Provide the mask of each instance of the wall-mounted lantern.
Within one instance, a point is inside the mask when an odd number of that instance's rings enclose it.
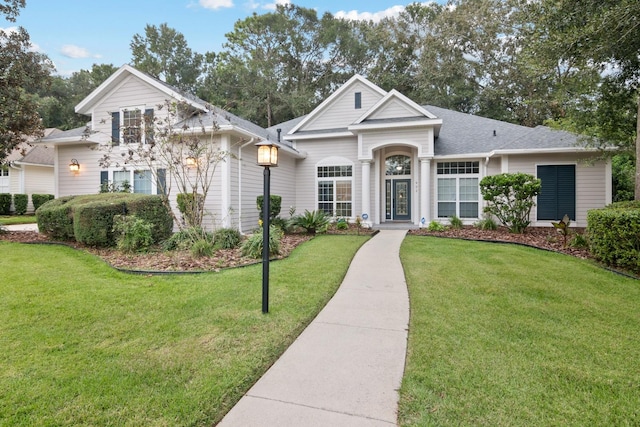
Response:
[[[72,172],[77,174],[79,172],[80,168],[80,166],[77,160],[78,159],[72,159],[70,164],[69,165],[69,170]]]

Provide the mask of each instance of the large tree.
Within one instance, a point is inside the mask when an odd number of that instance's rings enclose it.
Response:
[[[163,23],[158,28],[154,25],[145,25],[145,35],[135,34],[130,45],[132,53],[132,65],[150,75],[187,92],[195,93],[198,81],[202,74],[205,55],[194,52],[190,49],[183,34]]]
[[[635,139],[636,165],[635,199],[640,201],[640,38],[637,34],[640,30],[640,3],[636,0],[567,0],[560,2],[553,0],[542,0],[533,3],[542,19],[539,25],[549,30],[548,40],[540,44],[540,51],[552,49],[558,52],[561,60],[572,57],[586,60],[597,66],[606,79],[596,106],[604,113],[610,110],[613,100],[617,100],[613,108],[626,112],[629,101],[635,102],[636,108],[635,119],[636,129],[634,135],[621,136],[619,132],[626,125],[612,126],[606,121],[597,121],[603,114],[593,115],[593,109],[583,108],[576,113],[583,118],[576,117],[571,124],[599,141],[609,141],[619,145],[630,138]],[[619,86],[611,90],[611,85]],[[615,92],[618,96],[610,96]]]
[[[30,137],[36,137],[42,134],[42,124],[37,110],[38,106],[32,95],[37,89],[48,83],[53,66],[46,56],[32,51],[28,33],[24,28],[19,27],[15,30],[0,30],[0,164],[20,144]],[[9,21],[14,22],[20,7],[24,7],[25,0],[6,0],[4,5],[0,5],[0,13]]]

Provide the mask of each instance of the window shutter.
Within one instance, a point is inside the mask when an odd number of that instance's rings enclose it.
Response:
[[[562,219],[565,214],[569,216],[571,220],[575,220],[576,213],[575,165],[550,165],[546,166],[538,166],[537,171],[537,177],[542,181],[542,188],[537,200],[537,219],[556,221]]]
[[[145,142],[150,143],[154,142],[154,108],[150,108],[145,110],[144,114],[145,130]]]
[[[157,183],[156,181],[157,189],[156,194],[161,195],[166,195],[166,169],[158,169],[157,172]]]
[[[120,116],[119,112],[113,112],[112,115],[112,145],[119,145],[120,135]]]
[[[108,171],[101,171],[100,174],[100,192],[104,192],[108,191],[108,181],[109,183],[108,176]]]

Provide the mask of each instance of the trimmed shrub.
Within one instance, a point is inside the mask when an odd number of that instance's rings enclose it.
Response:
[[[221,228],[215,232],[214,236],[215,246],[222,249],[232,249],[237,248],[240,244],[242,240],[241,234],[237,229],[231,228]]]
[[[541,187],[541,180],[531,175],[523,173],[502,173],[502,174],[486,176],[481,180],[479,185],[484,200],[488,201],[488,206],[484,209],[486,213],[494,215],[505,226],[513,233],[523,233],[530,223],[530,214],[531,208],[535,205],[534,198],[540,193]]]
[[[126,199],[127,213],[130,215],[134,215],[152,225],[152,235],[154,243],[163,241],[171,236],[173,229],[173,217],[164,202],[162,196],[137,194],[132,194]]]
[[[12,195],[9,193],[0,193],[0,215],[9,215],[10,213],[11,204],[12,200]]]
[[[446,227],[438,221],[432,220],[429,224],[427,229],[430,231],[440,232],[446,230]]]
[[[161,196],[126,193],[106,193],[102,194],[64,197],[47,202],[39,208],[37,215],[39,229],[52,238],[66,240],[73,240],[94,246],[108,246],[115,245],[115,239],[113,231],[113,216],[118,215],[135,215],[139,218],[153,225],[152,232],[154,243],[163,240],[171,235],[173,224],[171,214],[163,203]]]
[[[116,239],[117,247],[121,251],[130,253],[135,252],[142,252],[147,251],[154,241],[152,235],[153,224],[150,223],[133,215],[116,215],[113,220],[114,224],[114,231]]]
[[[622,202],[622,206],[617,203],[604,209],[590,210],[587,215],[589,241],[591,253],[600,261],[609,266],[614,266],[640,273],[640,225],[640,210],[638,202]],[[633,206],[627,209],[623,206]]]
[[[127,209],[124,201],[106,201],[98,199],[94,199],[93,201],[75,206],[73,210],[73,227],[75,240],[86,245],[99,247],[114,246],[116,243],[116,236],[114,232],[114,217],[117,215],[127,215]]]
[[[281,204],[282,198],[278,195],[270,195],[270,221],[276,218],[280,214],[281,210]],[[264,195],[257,196],[257,208],[259,212],[259,219],[263,219],[263,213],[264,197]]]
[[[36,216],[39,231],[44,234],[53,239],[60,240],[74,240],[73,225],[73,201],[77,196],[67,196],[45,202],[38,210]]]
[[[16,215],[23,215],[27,212],[28,200],[28,195],[26,194],[14,194],[13,196],[14,212]]]
[[[48,201],[52,200],[55,198],[53,194],[32,194],[32,201],[34,208],[35,212],[41,206]]]
[[[247,239],[246,239],[242,245],[242,255],[245,256],[257,259],[262,257],[263,245],[263,232],[260,230],[252,235]],[[278,227],[270,226],[269,233],[269,250],[271,256],[280,254],[280,243],[283,236],[283,232]]]

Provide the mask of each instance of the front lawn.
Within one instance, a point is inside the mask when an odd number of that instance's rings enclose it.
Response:
[[[215,424],[280,355],[326,303],[337,289],[355,252],[369,238],[362,236],[319,236],[297,248],[289,258],[271,263],[270,314],[261,314],[261,266],[257,265],[201,275],[130,275],[117,272],[92,255],[61,246],[33,245],[0,242],[0,425],[23,426],[65,425],[170,425],[209,426]]]
[[[34,224],[38,221],[35,215],[14,215],[10,216],[4,215],[0,215],[0,225],[6,225],[29,224]]]
[[[411,315],[407,363],[401,391],[399,421],[402,426],[534,426],[640,425],[640,281],[613,274],[586,261],[565,255],[518,246],[464,241],[429,237],[408,236],[403,243],[401,256],[410,293]]]

